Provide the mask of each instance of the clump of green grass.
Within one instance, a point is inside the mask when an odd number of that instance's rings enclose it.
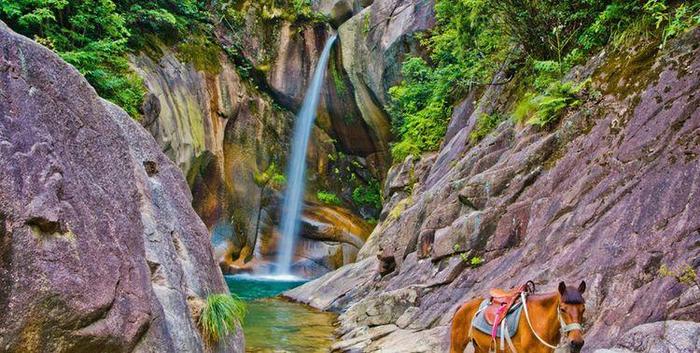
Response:
[[[205,306],[202,310],[199,320],[200,328],[204,337],[210,342],[217,342],[227,335],[235,332],[237,325],[241,324],[246,314],[246,310],[245,303],[239,298],[230,294],[212,294],[207,297]]]

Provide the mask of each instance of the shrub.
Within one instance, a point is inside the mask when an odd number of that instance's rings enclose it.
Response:
[[[678,283],[684,284],[689,286],[696,285],[700,286],[700,282],[698,278],[698,274],[692,266],[685,264],[677,269],[672,271],[666,264],[662,264],[658,271],[659,276],[664,277],[671,277],[675,279]]]
[[[231,294],[212,294],[207,297],[206,304],[202,310],[199,320],[200,328],[205,339],[211,342],[217,342],[224,337],[235,332],[237,325],[240,325],[246,314],[246,310],[245,303],[237,297]]]
[[[470,134],[470,140],[472,144],[476,144],[480,141],[495,129],[501,122],[505,120],[505,116],[499,113],[495,113],[491,114],[482,114],[477,120],[474,128]]]
[[[377,180],[372,180],[366,185],[359,186],[353,190],[352,197],[354,202],[358,205],[365,205],[377,209],[381,209],[382,205],[381,195],[379,183]]]
[[[340,205],[342,202],[340,198],[335,194],[331,192],[324,191],[320,191],[318,192],[317,193],[317,197],[320,202],[327,205]]]
[[[565,108],[572,107],[580,104],[580,100],[577,96],[584,88],[587,82],[575,85],[571,82],[564,82],[556,81],[549,86],[546,91],[540,94],[530,93],[525,95],[523,99],[518,103],[513,114],[516,121],[542,127],[555,123],[559,118]]]
[[[475,256],[471,258],[469,262],[472,267],[475,268],[480,266],[486,261],[482,258],[477,256]]]

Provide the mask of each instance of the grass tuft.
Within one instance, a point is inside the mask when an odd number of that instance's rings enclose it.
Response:
[[[199,321],[200,328],[205,339],[211,342],[217,342],[227,335],[235,332],[237,325],[240,325],[246,314],[246,309],[245,304],[241,299],[234,295],[230,294],[212,294],[207,297],[206,304],[201,313]]]

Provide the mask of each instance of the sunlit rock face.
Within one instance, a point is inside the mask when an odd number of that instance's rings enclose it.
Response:
[[[219,260],[230,263],[240,258],[249,259],[254,250],[259,218],[264,228],[272,224],[278,190],[266,189],[261,191],[253,177],[273,164],[284,174],[291,125],[330,27],[305,23],[291,23],[281,20],[267,23],[251,10],[241,54],[253,64],[252,73],[264,73],[260,82],[255,74],[243,78],[239,64],[234,64],[235,58],[220,52],[213,67],[197,67],[184,58],[177,50],[156,42],[149,45],[149,50],[130,57],[132,67],[144,80],[149,93],[143,106],[144,124],[169,157],[177,163],[186,175],[194,197],[193,206],[212,233]],[[364,122],[352,99],[352,87],[344,71],[338,55],[333,54],[321,97],[321,107],[308,152],[309,196],[312,200],[316,190],[328,190],[345,195],[346,206],[369,218],[373,213],[352,204],[352,191],[360,184],[338,181],[338,174],[351,172],[363,175],[363,180],[380,177],[387,162],[376,154],[380,147],[374,133]],[[219,36],[225,48],[231,32],[225,31]],[[341,154],[343,161],[335,160]]]
[[[401,81],[401,63],[409,56],[422,55],[422,50],[414,35],[434,27],[433,0],[377,0],[342,24],[338,29],[343,67],[347,73],[353,88],[354,98],[363,119],[376,135],[382,147],[380,151],[388,151],[388,145],[391,140],[390,121],[385,108],[389,102],[388,89]],[[388,159],[387,155],[380,157]]]
[[[694,352],[700,350],[700,324],[696,322],[670,320],[644,324],[633,328],[624,334],[615,344],[615,348],[594,350],[594,353],[635,353],[661,351],[671,353]]]
[[[47,49],[14,33],[0,22],[0,210],[0,347],[1,352],[217,352],[242,351],[242,337],[226,337],[218,347],[203,343],[195,318],[197,310],[189,304],[213,293],[228,292],[213,256],[206,227],[191,207],[191,196],[181,172],[148,133],[119,108],[101,99],[78,72]]]
[[[654,347],[671,352],[681,351],[674,342],[682,341],[685,351],[697,349],[697,342],[683,341],[698,329],[687,322],[700,320],[697,283],[664,275],[663,266],[677,272],[687,268],[697,272],[700,267],[700,197],[700,96],[700,30],[695,29],[659,50],[657,42],[617,51],[602,51],[583,66],[576,68],[566,76],[581,81],[591,78],[590,92],[579,106],[569,110],[556,126],[545,130],[506,121],[480,143],[472,144],[468,137],[477,114],[508,111],[517,98],[516,83],[488,87],[472,107],[467,101],[454,114],[450,136],[437,154],[408,159],[391,167],[385,182],[385,206],[378,225],[358,255],[358,261],[287,293],[292,298],[322,308],[348,312],[340,316],[341,351],[446,352],[451,318],[458,306],[472,297],[485,295],[491,287],[512,287],[533,279],[540,291],[553,291],[560,280],[570,283],[587,280],[585,353],[614,346],[613,352],[642,352]],[[402,344],[408,337],[421,345],[409,347]],[[479,266],[472,265],[473,259],[485,261]]]
[[[249,87],[223,53],[219,53],[219,67],[202,70],[189,63],[184,62],[169,48],[159,44],[160,56],[153,58],[143,53],[131,58],[132,65],[145,82],[150,98],[158,102],[159,109],[145,110],[144,124],[165,151],[180,167],[186,175],[194,197],[193,206],[210,230],[222,221],[236,228],[236,235],[226,239],[230,246],[227,255],[238,253],[246,244],[256,217],[261,195],[254,181],[254,173],[262,171],[270,164],[284,165],[284,158],[291,114],[274,107],[271,99],[257,93]]]

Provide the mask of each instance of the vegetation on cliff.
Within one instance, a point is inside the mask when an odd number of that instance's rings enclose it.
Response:
[[[472,0],[456,1],[438,0],[435,7],[437,26],[421,37],[421,42],[428,50],[427,57],[409,57],[403,64],[403,82],[388,91],[392,99],[389,109],[396,141],[391,150],[395,160],[402,160],[409,154],[418,154],[439,148],[455,103],[464,98],[469,90],[478,90],[487,85],[496,85],[517,76],[521,82],[528,82],[521,92],[522,98],[514,115],[521,122],[542,126],[554,123],[565,109],[579,101],[578,95],[583,87],[578,84],[561,82],[565,73],[609,42],[618,46],[630,41],[658,41],[662,47],[668,39],[700,23],[700,4],[696,2],[669,2],[665,0],[629,1],[610,0],[604,1],[578,0],[555,1],[551,0]],[[503,115],[513,115],[509,110],[484,119],[472,140],[478,140],[495,127]]]
[[[192,63],[200,71],[219,72],[219,46],[213,39],[212,31],[215,24],[222,23],[241,36],[245,33],[245,14],[253,8],[256,18],[266,21],[325,21],[325,19],[313,11],[309,0],[274,0],[256,1],[234,0],[221,3],[201,0],[187,0],[183,1],[167,0],[148,1],[140,0],[94,0],[80,1],[58,0],[0,0],[0,20],[5,22],[14,30],[33,39],[57,53],[80,71],[101,96],[120,106],[137,119],[140,115],[139,110],[146,90],[141,79],[130,69],[126,55],[130,52],[146,48],[154,38],[176,47],[180,59]]]
[[[178,40],[206,22],[205,2],[192,0],[183,1],[163,0],[154,1],[132,0],[95,0],[79,1],[57,0],[0,0],[0,19],[16,31],[33,39],[58,53],[63,59],[77,68],[97,91],[99,95],[121,106],[132,116],[137,117],[145,90],[141,79],[130,70],[126,57],[127,53],[142,46],[148,35],[155,35],[173,41]]]

